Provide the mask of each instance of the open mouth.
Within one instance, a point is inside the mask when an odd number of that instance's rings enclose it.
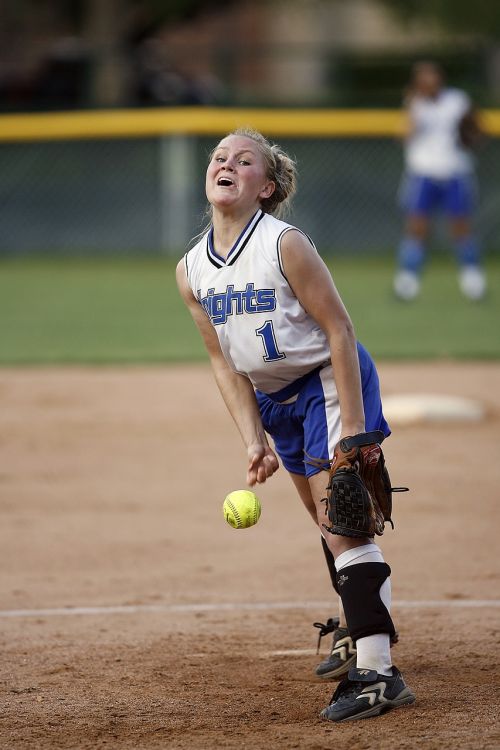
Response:
[[[234,186],[235,183],[229,178],[227,177],[220,177],[217,182],[218,187],[219,186],[228,187]]]

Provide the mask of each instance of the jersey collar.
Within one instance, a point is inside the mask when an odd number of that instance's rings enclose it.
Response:
[[[250,239],[258,224],[265,215],[261,209],[258,209],[243,230],[230,250],[226,259],[222,258],[215,250],[213,242],[213,226],[210,230],[207,237],[207,256],[209,261],[218,268],[233,265],[237,259],[241,254]]]

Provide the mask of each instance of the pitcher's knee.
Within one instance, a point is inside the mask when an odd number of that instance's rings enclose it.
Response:
[[[336,558],[345,551],[369,544],[373,541],[367,537],[363,538],[355,538],[342,536],[337,534],[333,534],[328,531],[320,523],[320,529],[323,536],[328,547],[334,556]]]

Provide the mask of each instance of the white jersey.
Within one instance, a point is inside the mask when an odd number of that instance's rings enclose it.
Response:
[[[458,127],[462,118],[470,109],[471,103],[467,94],[459,89],[443,89],[436,98],[430,98],[415,96],[411,101],[409,108],[412,131],[406,146],[406,162],[408,170],[412,173],[437,179],[447,179],[454,176],[470,173],[473,169],[473,161],[470,153],[460,142]]]
[[[203,307],[216,331],[223,354],[233,370],[248,377],[256,389],[272,395],[331,358],[325,333],[304,309],[293,292],[284,274],[281,258],[281,240],[285,233],[294,227],[275,218],[259,209],[240,235],[225,260],[218,255],[213,245],[212,229],[184,256],[188,281],[195,297]]]

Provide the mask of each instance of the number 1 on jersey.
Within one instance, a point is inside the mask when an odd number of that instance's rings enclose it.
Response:
[[[283,359],[286,355],[280,352],[278,348],[275,336],[273,322],[268,320],[259,328],[255,330],[256,335],[262,338],[263,345],[265,352],[263,358],[265,362],[271,362]]]

